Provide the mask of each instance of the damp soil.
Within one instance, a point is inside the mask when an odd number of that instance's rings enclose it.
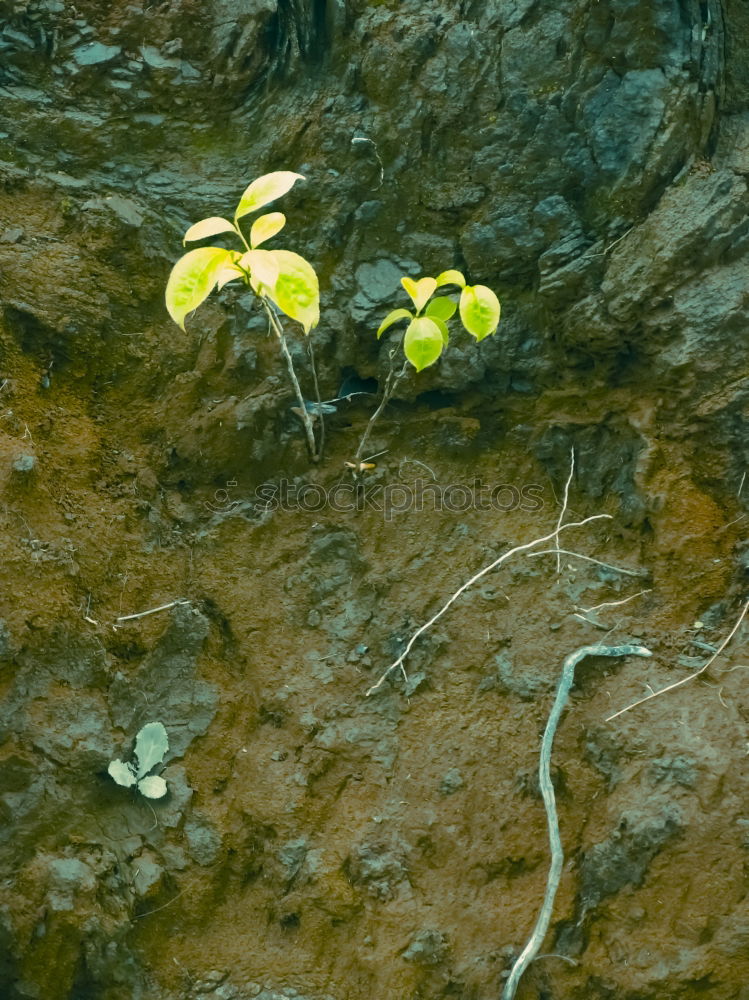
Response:
[[[643,643],[653,658],[583,660],[551,759],[566,864],[543,951],[521,980],[517,1000],[749,1000],[747,625],[695,679],[736,626],[747,597],[746,484],[749,23],[738,0],[656,4],[408,3],[111,4],[33,2],[0,4],[0,546],[0,995],[9,1000],[335,1000],[496,999],[536,920],[550,863],[546,819],[536,777],[540,742],[565,656],[590,643]],[[249,179],[272,169],[297,169],[308,178],[285,198],[288,243],[319,267],[323,311],[315,340],[323,399],[360,389],[327,420],[325,458],[311,465],[277,348],[251,298],[227,286],[179,330],[164,313],[163,286],[191,221],[228,211]],[[349,464],[375,405],[393,344],[372,334],[398,299],[400,274],[435,274],[450,266],[497,290],[504,307],[498,333],[477,345],[456,334],[438,365],[403,382],[371,437],[372,466],[355,478]],[[167,727],[166,797],[154,801],[111,780],[109,761],[131,759],[137,732],[150,721]],[[466,582],[512,549],[553,533],[563,513],[563,553],[520,551],[467,587],[383,679],[413,636]],[[302,336],[289,331],[305,392],[313,394]],[[685,684],[610,718],[647,695],[684,679]]]
[[[590,642],[642,641],[654,652],[654,661],[586,661],[557,740],[553,759],[566,863],[550,936],[549,956],[532,965],[518,996],[732,996],[749,975],[744,945],[746,701],[739,643],[700,679],[606,724],[606,715],[699,667],[731,628],[737,609],[733,554],[742,527],[738,501],[704,492],[684,475],[658,476],[669,502],[637,526],[616,495],[585,496],[585,466],[579,463],[570,487],[568,519],[610,515],[566,533],[564,545],[581,556],[517,555],[469,589],[421,640],[378,692],[366,694],[411,636],[470,577],[510,548],[553,531],[560,509],[565,466],[548,467],[530,453],[526,423],[539,404],[509,406],[501,413],[395,405],[376,433],[388,451],[356,486],[344,466],[367,419],[363,408],[329,434],[325,463],[298,475],[283,509],[261,511],[244,462],[223,486],[150,477],[137,400],[113,391],[96,399],[63,373],[40,385],[37,368],[6,338],[4,405],[6,469],[3,542],[6,732],[3,746],[9,883],[21,888],[23,909],[5,897],[20,947],[11,968],[42,997],[120,996],[115,980],[133,963],[157,996],[185,996],[210,971],[221,971],[238,990],[268,984],[312,996],[490,996],[532,927],[544,889],[548,862],[546,824],[536,780],[539,741],[564,656]],[[166,769],[170,799],[150,804],[112,783],[105,770],[145,721],[163,721],[178,751]],[[80,984],[90,940],[111,963],[98,986]],[[320,485],[364,509],[336,511],[310,485]],[[53,864],[78,858],[82,870],[57,886]],[[179,599],[178,607],[118,624],[118,618]],[[525,486],[530,509],[498,510]],[[589,410],[612,405],[611,393],[587,398]],[[117,951],[96,942],[108,920]],[[462,510],[470,490],[490,509]],[[31,471],[17,471],[25,455],[35,458]]]

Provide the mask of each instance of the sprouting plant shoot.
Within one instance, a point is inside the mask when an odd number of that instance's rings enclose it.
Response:
[[[413,304],[414,311],[403,308],[395,309],[386,316],[377,331],[377,338],[397,322],[409,321],[401,341],[390,353],[390,367],[380,403],[370,419],[355,455],[354,464],[359,463],[374,425],[411,364],[417,373],[435,363],[441,356],[449,341],[448,323],[458,310],[464,329],[479,342],[496,331],[499,323],[501,308],[498,298],[491,289],[483,285],[468,286],[462,273],[451,268],[435,277],[423,277],[417,280],[404,276],[401,281]],[[451,285],[461,288],[459,302],[447,296],[434,296],[438,290]],[[400,346],[406,359],[399,371],[396,358]]]
[[[137,790],[148,798],[156,799],[165,796],[168,787],[162,777],[148,774],[155,766],[161,763],[169,747],[167,731],[161,722],[153,722],[145,725],[138,733],[136,739],[135,753],[136,763],[124,763],[117,758],[108,765],[108,772],[117,784],[126,787],[137,786]]]
[[[185,234],[183,244],[225,234],[233,234],[244,249],[239,250],[210,246],[190,250],[177,261],[170,274],[165,293],[167,310],[174,321],[184,330],[185,319],[216,289],[220,289],[230,282],[240,280],[256,295],[266,313],[270,327],[277,336],[299,404],[299,413],[304,425],[311,458],[316,461],[320,453],[315,438],[313,417],[304,399],[288,347],[279,312],[300,324],[307,338],[316,392],[319,397],[310,333],[319,321],[319,283],[314,269],[303,257],[291,251],[279,249],[261,249],[261,245],[279,233],[287,221],[283,213],[273,212],[261,215],[254,220],[247,240],[239,224],[241,220],[288,192],[302,175],[289,171],[276,171],[257,178],[243,191],[232,221],[221,217],[208,217],[191,226]]]

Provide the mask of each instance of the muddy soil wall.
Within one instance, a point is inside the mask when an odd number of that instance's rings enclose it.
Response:
[[[703,667],[735,625],[747,595],[749,235],[749,6],[745,0],[370,0],[111,1],[0,1],[0,850],[0,995],[8,1000],[336,1000],[495,999],[538,914],[550,858],[536,772],[540,739],[565,655],[591,642],[642,642],[654,658],[583,661],[552,757],[566,865],[543,953],[521,980],[518,1000],[749,1000],[747,631],[743,628],[701,677],[608,722],[616,710]],[[228,285],[179,330],[164,312],[163,287],[190,222],[230,212],[252,177],[282,168],[306,175],[284,200],[289,245],[314,262],[322,282],[322,321],[314,334],[324,400],[384,380],[391,342],[373,335],[385,312],[404,304],[398,278],[457,267],[502,297],[500,330],[478,346],[457,334],[439,364],[404,381],[370,441],[378,457],[352,510],[319,498],[352,478],[347,469],[375,401],[357,395],[329,417],[325,461],[311,466],[278,351],[250,297]],[[556,526],[574,448],[567,520],[610,515],[563,535],[571,556],[517,554],[458,598],[374,695],[366,694],[414,633],[477,570]],[[111,759],[130,759],[137,730],[154,720],[168,729],[167,798],[152,802],[108,777]],[[306,393],[312,394],[301,337],[293,337]],[[167,603],[173,607],[144,617],[117,620]]]

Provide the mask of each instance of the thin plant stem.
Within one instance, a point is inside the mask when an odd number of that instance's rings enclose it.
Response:
[[[307,440],[311,461],[315,462],[319,461],[320,456],[317,451],[313,422],[308,411],[293,365],[293,360],[289,351],[283,328],[277,316],[264,295],[260,295],[256,292],[256,296],[260,299],[271,326],[279,341],[282,353],[286,361],[288,371],[299,403],[300,417],[303,423]],[[310,346],[310,354],[318,404],[320,401],[316,371],[314,364],[314,356]],[[247,251],[252,250],[235,219],[235,229],[244,244]],[[242,269],[245,276],[246,284],[253,290],[249,271]],[[321,407],[318,407],[318,415],[322,427],[323,416]],[[324,426],[322,433],[324,441]]]
[[[314,349],[311,335],[308,334],[306,338],[315,395],[315,401],[317,405],[317,416],[320,422],[320,434],[319,445],[317,451],[316,461],[321,461],[323,456],[325,443],[325,422],[319,385],[316,366]]]
[[[555,539],[555,543],[557,555],[557,575],[561,574],[561,551],[559,547],[558,532],[562,526],[567,509],[570,485],[574,474],[575,458],[574,445],[571,449],[569,474],[564,487],[563,501],[557,524],[557,536]]]
[[[318,461],[317,449],[312,420],[307,408],[295,370],[282,325],[264,296],[261,301],[271,326],[279,341],[282,353],[286,361],[287,367],[299,404],[300,414],[304,427],[312,462]],[[322,418],[322,414],[318,415]]]
[[[513,1000],[521,976],[537,955],[549,928],[555,898],[561,879],[564,857],[560,833],[550,766],[554,737],[573,684],[575,668],[582,659],[588,656],[652,656],[651,651],[642,646],[627,644],[618,646],[594,645],[582,647],[571,654],[565,659],[554,702],[548,718],[543,736],[539,761],[539,782],[547,818],[551,859],[545,895],[534,928],[528,941],[512,968],[503,990],[502,1000]]]
[[[402,369],[396,374],[394,361],[395,350],[390,353],[390,368],[386,380],[382,398],[378,406],[370,418],[354,457],[354,464],[358,465],[361,461],[368,441],[375,424],[390,400],[399,383],[406,374],[408,362],[404,362]]]

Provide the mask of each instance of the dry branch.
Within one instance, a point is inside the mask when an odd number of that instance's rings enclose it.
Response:
[[[557,530],[555,534],[555,550],[557,553],[557,575],[561,574],[561,551],[559,548],[559,540],[558,535],[562,527],[567,508],[569,495],[569,490],[574,473],[575,459],[574,446],[571,449],[569,474],[565,484],[562,506],[557,523]]]
[[[369,688],[365,695],[369,696],[379,689],[394,670],[399,669],[405,675],[403,664],[417,639],[435,624],[458,598],[475,583],[487,574],[501,565],[514,555],[556,538],[561,531],[583,526],[597,520],[606,519],[611,519],[611,515],[605,514],[598,514],[587,517],[581,521],[559,525],[550,533],[526,543],[513,547],[473,576],[456,590],[435,615],[414,633],[403,652],[384,672],[373,686]]]
[[[562,554],[566,555],[586,561],[622,574],[637,577],[644,577],[649,575],[648,571],[643,569],[634,570],[609,564],[583,554],[563,549],[555,548],[532,553],[528,557],[534,557],[549,554],[556,554],[558,558]]]
[[[115,629],[117,624],[138,619],[163,611],[168,610],[178,605],[189,604],[188,599],[180,598],[165,604],[137,613],[124,616],[119,616],[116,620]]]
[[[675,689],[693,680],[705,672],[726,647],[737,631],[741,623],[749,610],[749,600],[744,605],[739,617],[731,631],[715,652],[702,667],[688,676],[657,691],[652,691],[646,696],[632,703],[626,707],[607,717],[604,721],[609,722],[636,707],[659,696]]]

